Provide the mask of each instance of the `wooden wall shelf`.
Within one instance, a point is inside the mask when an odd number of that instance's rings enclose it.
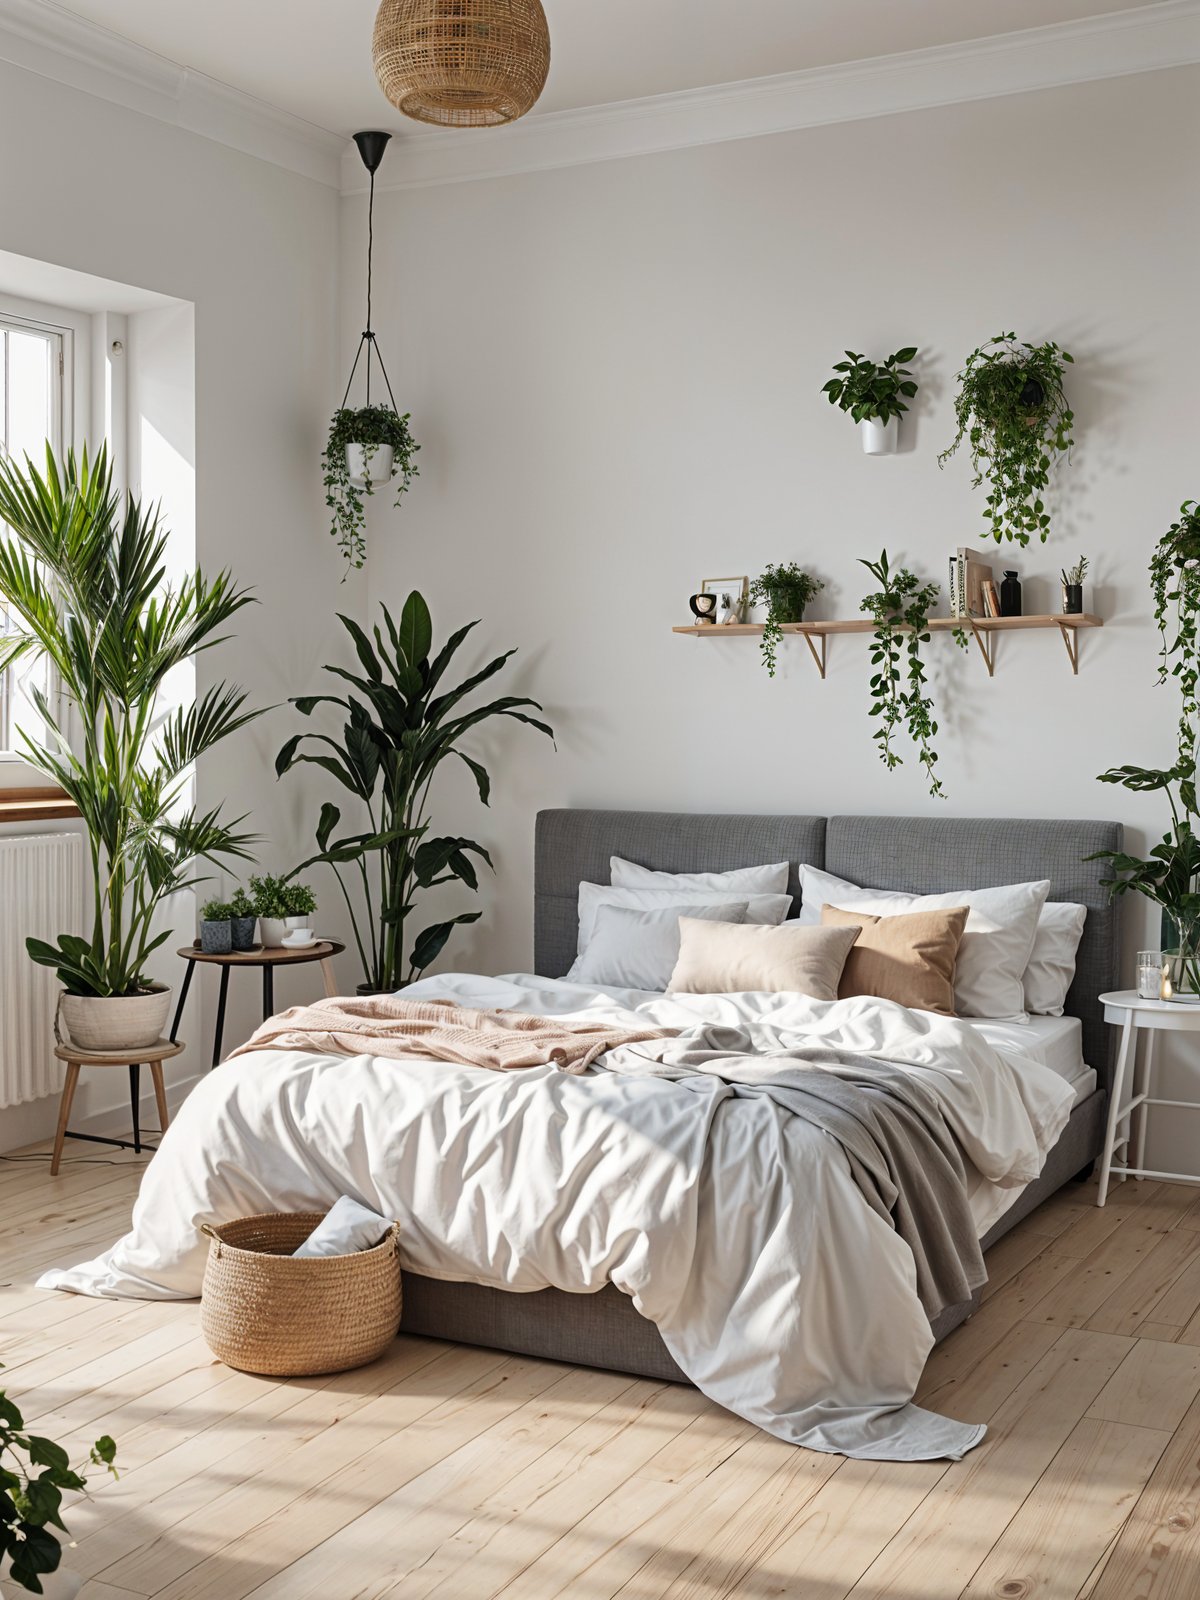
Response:
[[[970,632],[978,646],[990,676],[995,674],[995,634],[1008,632],[1057,629],[1064,643],[1074,674],[1078,674],[1079,630],[1102,627],[1103,619],[1091,614],[1063,615],[1051,614],[998,618],[976,617],[931,617],[928,624],[929,632],[952,632],[958,628]],[[875,631],[875,623],[867,618],[780,624],[781,633],[803,636],[821,677],[826,676],[826,641],[829,636],[840,634],[869,634]],[[763,624],[700,624],[675,626],[673,633],[695,636],[762,636]]]
[[[78,809],[63,791],[55,787],[31,787],[24,789],[0,789],[0,823],[27,822],[74,818],[79,815]]]

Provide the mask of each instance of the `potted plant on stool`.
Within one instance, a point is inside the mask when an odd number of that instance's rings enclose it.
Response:
[[[31,937],[25,943],[32,960],[55,969],[63,986],[61,1013],[74,1045],[87,1051],[151,1045],[163,1034],[171,990],[147,976],[147,960],[174,930],[153,931],[162,901],[195,882],[197,864],[246,855],[251,837],[221,819],[219,806],[203,813],[186,802],[185,788],[198,758],[259,713],[242,710],[245,696],[217,682],[191,704],[162,715],[159,694],[177,665],[221,640],[231,617],[250,601],[225,572],[210,580],[197,571],[171,586],[165,580],[166,533],[158,512],[115,492],[105,449],[94,460],[69,453],[61,467],[48,447],[45,472],[0,455],[0,520],[11,532],[0,544],[0,594],[16,631],[0,641],[0,670],[21,659],[47,662],[61,687],[55,702],[34,692],[47,735],[42,743],[22,734],[22,755],[61,788],[79,810],[90,855],[93,906],[91,934],[61,933],[56,946]]]
[[[262,944],[267,948],[282,948],[286,935],[307,925],[318,906],[310,886],[281,877],[265,875],[251,877],[250,882],[254,906],[259,919]]]
[[[209,954],[226,954],[232,950],[232,905],[215,899],[206,903],[201,909],[201,950]]]

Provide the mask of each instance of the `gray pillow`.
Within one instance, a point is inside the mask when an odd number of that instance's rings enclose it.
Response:
[[[730,902],[715,905],[689,904],[650,909],[603,905],[597,909],[594,930],[587,946],[566,975],[567,981],[656,992],[664,991],[678,960],[680,949],[680,918],[740,924],[745,921],[749,902]]]

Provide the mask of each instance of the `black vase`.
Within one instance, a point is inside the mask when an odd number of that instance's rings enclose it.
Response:
[[[1001,617],[1020,617],[1022,613],[1021,585],[1015,570],[1005,571],[999,592]]]
[[[1063,615],[1081,615],[1083,611],[1083,584],[1065,584],[1063,588]]]

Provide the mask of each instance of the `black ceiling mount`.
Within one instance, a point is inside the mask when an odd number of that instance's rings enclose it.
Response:
[[[363,131],[353,134],[362,162],[369,174],[373,175],[381,164],[386,147],[392,135],[382,131]]]

